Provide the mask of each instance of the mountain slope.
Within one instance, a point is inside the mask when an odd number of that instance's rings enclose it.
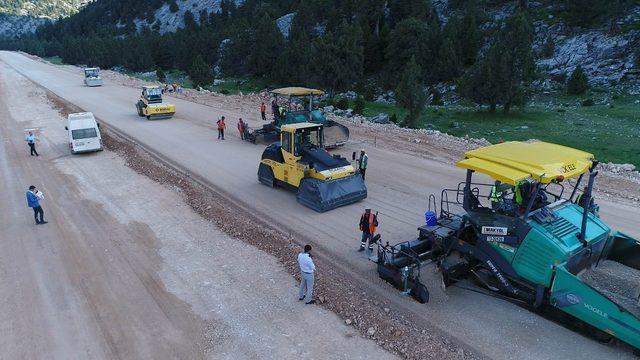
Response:
[[[80,8],[94,0],[0,0],[0,37],[13,38],[34,32],[38,27],[49,22],[49,20],[56,20],[63,17],[67,17],[77,13]]]

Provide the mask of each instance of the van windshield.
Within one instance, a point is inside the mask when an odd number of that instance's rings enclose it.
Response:
[[[95,128],[89,128],[85,129],[82,129],[72,130],[72,138],[75,140],[82,139],[93,138],[97,137],[97,133]]]

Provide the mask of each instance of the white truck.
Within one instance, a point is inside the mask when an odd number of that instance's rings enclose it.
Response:
[[[82,113],[73,113],[68,115],[67,124],[65,128],[68,132],[69,145],[72,154],[99,151],[103,150],[101,134],[100,133],[99,125],[91,112],[86,112]]]
[[[89,87],[94,87],[101,86],[103,85],[103,81],[99,74],[99,68],[84,68],[85,79],[84,80],[85,85]]]

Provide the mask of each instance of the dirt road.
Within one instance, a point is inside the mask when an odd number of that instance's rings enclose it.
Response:
[[[69,152],[63,118],[48,104],[45,92],[0,62],[0,247],[0,359],[254,359],[268,357],[287,359],[314,358],[352,359],[394,358],[371,341],[361,338],[355,329],[347,326],[335,315],[317,306],[306,306],[297,301],[296,282],[274,258],[226,235],[192,211],[178,193],[128,169],[122,158],[111,152],[72,156]],[[27,208],[24,193],[29,184],[36,184],[46,195],[43,205],[48,225],[35,226],[31,210]],[[25,142],[23,128],[40,128],[39,158],[29,156]]]
[[[586,357],[623,358],[631,356],[620,348],[602,345],[515,306],[499,300],[453,288],[445,294],[433,289],[432,302],[426,306],[398,296],[396,292],[377,280],[372,264],[355,252],[357,245],[357,218],[365,205],[379,211],[383,238],[391,242],[415,238],[417,226],[423,221],[427,195],[456,184],[462,179],[463,172],[452,166],[385,149],[369,148],[370,166],[367,176],[369,198],[361,203],[320,214],[296,204],[294,195],[286,191],[267,189],[256,181],[256,172],[262,148],[239,141],[237,133],[231,130],[227,141],[215,141],[214,119],[225,114],[233,126],[237,117],[252,118],[223,108],[214,108],[177,99],[171,99],[177,106],[177,117],[168,121],[149,122],[136,116],[134,105],[140,90],[108,83],[102,88],[88,89],[83,87],[80,74],[29,59],[19,54],[2,52],[0,59],[30,78],[68,101],[93,112],[103,121],[127,134],[193,173],[197,174],[266,218],[278,223],[282,227],[311,240],[322,253],[346,265],[357,279],[379,284],[377,296],[383,296],[401,310],[420,315],[414,318],[417,323],[429,324],[456,338],[481,354],[493,358],[549,359],[558,358],[578,359]],[[640,210],[631,207],[603,201],[601,205],[603,217],[613,226],[638,236]],[[356,149],[353,145],[343,150],[345,155]]]

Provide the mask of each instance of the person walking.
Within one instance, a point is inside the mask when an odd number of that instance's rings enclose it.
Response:
[[[43,224],[47,224],[48,222],[44,220],[44,212],[39,202],[44,199],[44,194],[37,190],[35,186],[31,185],[26,193],[26,196],[28,207],[32,208],[34,212],[34,216],[36,224],[37,225]]]
[[[39,141],[31,130],[25,138],[25,142],[26,141],[30,149],[30,155],[33,156],[39,156],[38,152],[37,152],[35,147],[36,143],[36,141]]]
[[[368,247],[369,251],[373,250],[373,237],[375,233],[376,228],[378,224],[377,214],[372,213],[371,209],[365,209],[365,213],[361,216],[359,224],[359,228],[362,233],[361,242],[360,247],[358,251],[360,252],[364,251],[368,241],[369,242]]]
[[[245,140],[244,135],[247,124],[241,119],[243,118],[239,118],[237,125],[238,131],[239,131],[241,140]]]
[[[263,121],[266,121],[266,106],[264,102],[262,102],[260,107],[261,117]]]
[[[218,139],[224,140],[224,131],[226,127],[225,121],[225,117],[223,115],[217,122],[218,135]]]
[[[358,167],[362,177],[363,181],[365,180],[366,171],[368,166],[368,156],[365,151],[364,149],[361,149],[360,155],[358,161]]]
[[[305,304],[314,304],[313,295],[314,278],[315,266],[312,259],[311,253],[312,247],[308,244],[304,246],[304,251],[298,254],[298,261],[300,269],[301,275],[301,280],[299,292],[299,301],[302,301],[306,299]]]

